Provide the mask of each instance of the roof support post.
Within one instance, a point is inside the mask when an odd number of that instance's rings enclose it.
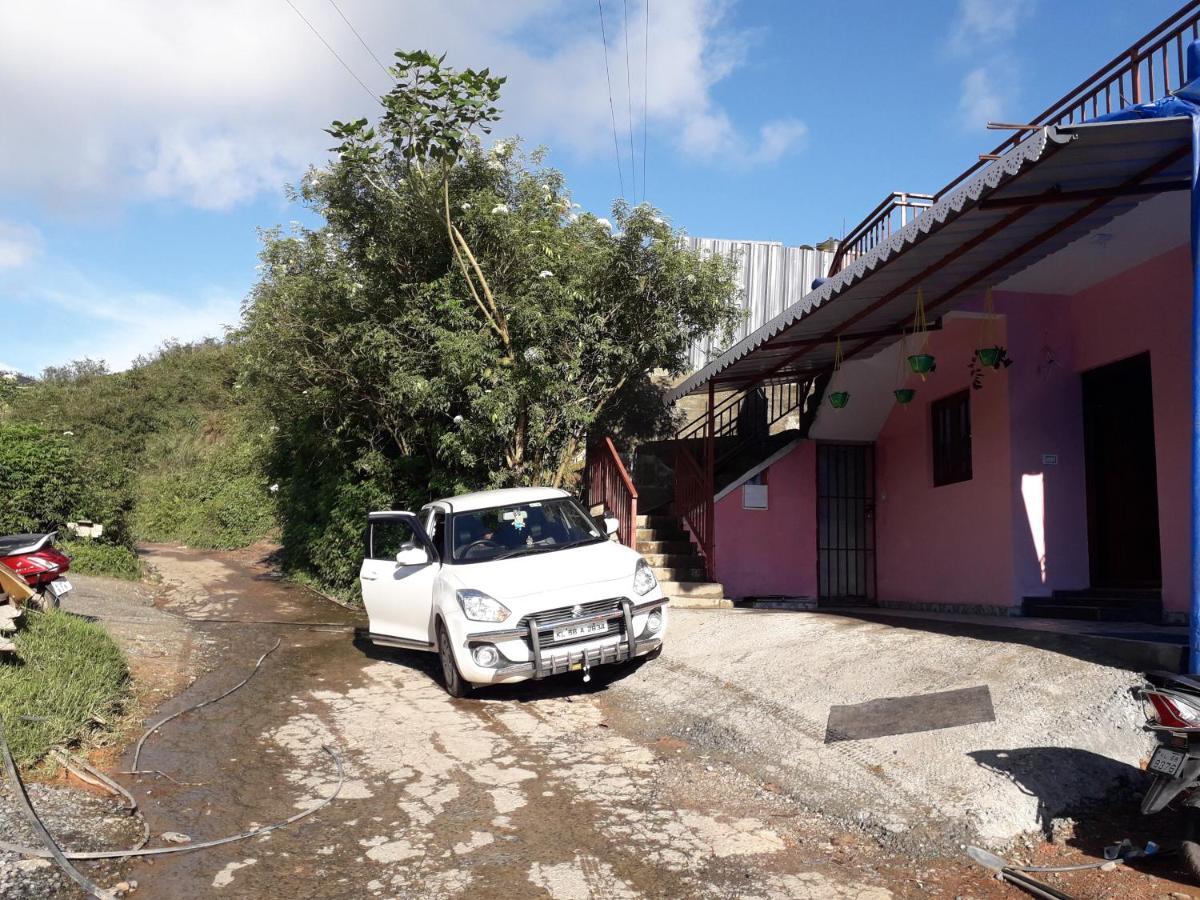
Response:
[[[1192,267],[1192,397],[1191,498],[1191,562],[1189,640],[1189,673],[1200,673],[1200,117],[1192,116],[1192,182],[1190,202],[1190,244]]]
[[[705,514],[706,518],[707,554],[708,574],[711,580],[716,578],[715,501],[715,383],[711,378],[708,383],[706,445],[705,446]]]

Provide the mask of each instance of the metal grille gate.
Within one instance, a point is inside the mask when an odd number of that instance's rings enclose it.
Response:
[[[840,601],[873,601],[875,597],[875,544],[874,521],[875,491],[874,446],[869,444],[821,444],[817,446],[818,585],[820,599]]]

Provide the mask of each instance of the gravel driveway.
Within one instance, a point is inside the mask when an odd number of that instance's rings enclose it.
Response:
[[[586,686],[573,676],[483,691],[464,701],[451,700],[437,683],[435,657],[373,648],[355,639],[358,615],[276,577],[263,551],[217,554],[155,546],[148,556],[163,579],[155,619],[93,607],[130,647],[141,649],[156,689],[172,694],[154,717],[182,709],[236,685],[277,638],[283,642],[248,683],[225,700],[172,721],[147,743],[141,765],[170,777],[126,777],[154,836],[178,831],[199,842],[286,818],[330,795],[338,779],[322,744],[338,748],[347,776],[340,797],[311,817],[261,838],[123,867],[141,897],[452,897],[486,895],[556,898],[719,897],[769,898],[1012,897],[1011,890],[963,862],[957,840],[1001,840],[1050,820],[1060,801],[1075,801],[1128,775],[1145,745],[1126,694],[1130,674],[1041,650],[998,642],[974,641],[817,614],[676,610],[663,657],[634,669],[611,671]],[[986,685],[996,721],[826,744],[830,706]],[[1152,875],[1120,870],[1057,883],[1070,887],[1098,878],[1100,896],[1157,897],[1182,886]],[[1078,847],[1027,843],[1010,853],[1079,861]]]

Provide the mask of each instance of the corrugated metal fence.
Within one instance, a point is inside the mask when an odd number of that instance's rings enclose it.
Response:
[[[719,254],[737,262],[736,293],[731,300],[748,313],[733,335],[733,342],[737,342],[797,301],[811,290],[812,281],[827,274],[834,254],[810,246],[786,247],[779,242],[714,239],[688,236],[684,238],[685,244],[703,255]],[[689,352],[691,372],[700,369],[725,349],[710,336],[693,344]]]

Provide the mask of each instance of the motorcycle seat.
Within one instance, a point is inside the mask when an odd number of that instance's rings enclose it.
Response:
[[[54,536],[54,532],[42,534],[19,534],[0,536],[0,556],[11,556],[35,552],[45,547]]]

